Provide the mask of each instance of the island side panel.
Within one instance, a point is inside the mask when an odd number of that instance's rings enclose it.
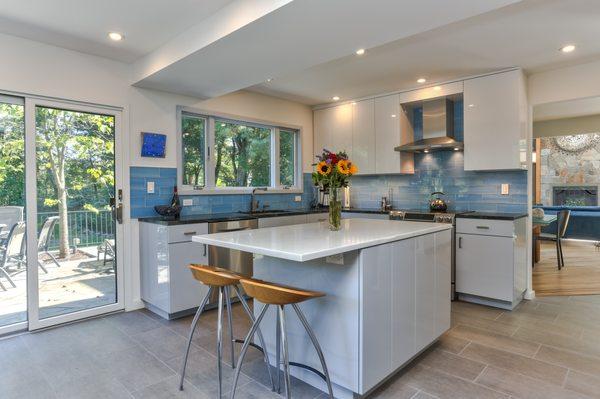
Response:
[[[313,328],[324,353],[334,387],[335,397],[352,397],[351,392],[358,392],[359,359],[359,271],[358,250],[343,254],[343,265],[327,263],[325,258],[304,262],[297,262],[255,254],[254,263],[254,277],[268,281],[294,286],[300,288],[325,292],[327,296],[303,302],[299,305]],[[321,370],[320,362],[302,326],[293,310],[289,308],[286,312],[289,351],[291,361],[302,363]],[[275,360],[275,307],[272,307],[261,324],[271,362]],[[323,381],[312,373],[292,366],[291,371],[293,375],[322,390],[327,390]],[[256,316],[263,307],[257,301],[254,311]]]
[[[450,326],[450,296],[451,234],[450,230],[363,249],[360,254],[361,295],[360,344],[361,361],[359,394],[366,394],[382,381],[402,367],[420,352],[438,339]]]

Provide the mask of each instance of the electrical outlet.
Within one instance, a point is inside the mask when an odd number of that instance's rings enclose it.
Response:
[[[155,192],[155,183],[152,181],[148,181],[147,184],[147,193],[150,194]]]
[[[182,204],[183,202],[183,206],[192,206],[193,204],[193,200],[191,199],[183,199]]]
[[[296,202],[300,202],[302,201],[302,197],[299,195],[298,195],[294,197],[294,201]]]
[[[501,185],[501,195],[509,195],[509,184],[506,183]]]

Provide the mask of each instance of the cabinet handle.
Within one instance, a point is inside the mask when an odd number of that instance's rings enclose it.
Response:
[[[462,249],[462,237],[459,237],[459,249]]]
[[[488,230],[491,228],[488,226],[476,226],[477,229],[481,229]]]
[[[198,233],[195,231],[188,231],[190,232],[186,232],[182,233],[186,236],[195,235]]]
[[[203,256],[206,257],[207,255],[207,244],[204,244],[204,252]]]

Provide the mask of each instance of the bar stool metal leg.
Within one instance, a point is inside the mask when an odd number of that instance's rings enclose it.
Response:
[[[264,338],[259,327],[257,331],[258,338],[263,351],[264,359],[266,365],[273,391],[275,391],[275,387],[273,378],[269,359]],[[251,310],[248,305],[238,286],[234,285],[233,287],[240,302],[246,313],[252,322],[253,323],[256,321]]]
[[[281,364],[281,337],[280,320],[280,316],[278,311],[276,311],[276,356],[277,378],[277,393],[281,394],[281,368],[280,370]]]
[[[224,288],[220,286],[219,291],[218,302],[218,306],[217,339],[217,360],[218,382],[218,397],[221,398],[222,394],[222,336],[223,330],[222,326],[223,322],[224,293]]]
[[[232,313],[231,296],[230,286],[224,287],[224,291],[227,308],[228,319],[229,333],[230,346],[231,358],[231,368],[235,368],[234,342],[232,322]]]
[[[180,384],[179,389],[183,391],[183,385],[186,367],[190,348],[193,337],[197,324],[202,313],[213,291],[213,287],[209,287],[209,289],[207,293],[197,311],[192,322],[188,340],[186,351],[183,362],[181,371]]]
[[[288,345],[285,324],[285,313],[283,305],[279,305],[278,308],[279,319],[281,332],[281,340],[283,356],[284,379],[285,385],[285,395],[287,399],[291,399],[291,388],[290,377],[289,362]]]
[[[244,341],[238,360],[234,376],[233,383],[231,390],[231,394],[230,398],[234,399],[238,380],[241,369],[242,363],[250,343],[252,337],[258,329],[260,324],[264,317],[269,307],[270,306],[265,304],[261,312],[256,320],[253,324]]]
[[[322,366],[325,377],[329,395],[329,398],[334,399],[330,378],[324,356],[315,334],[303,313],[297,304],[292,304],[292,306],[304,327],[310,338],[316,351]]]

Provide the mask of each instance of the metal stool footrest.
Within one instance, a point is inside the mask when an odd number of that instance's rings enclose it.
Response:
[[[264,354],[264,351],[262,347],[250,341],[248,345],[251,346],[259,351]],[[233,342],[244,345],[243,344],[245,343],[245,340],[241,339],[234,339]]]
[[[317,375],[327,383],[327,379],[325,375],[320,371],[310,366],[301,363],[293,362],[289,361],[289,366],[293,366],[305,369],[310,371]]]

